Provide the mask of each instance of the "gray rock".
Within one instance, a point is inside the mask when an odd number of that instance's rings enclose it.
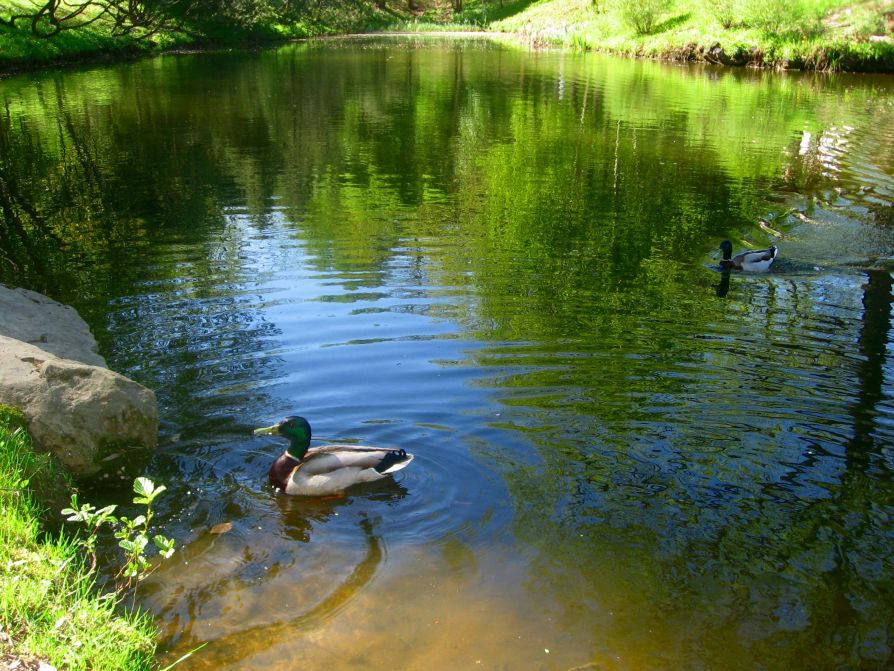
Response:
[[[59,357],[105,367],[107,362],[98,353],[98,345],[88,326],[72,307],[53,300],[46,296],[30,290],[10,287],[0,284],[0,335],[16,339],[36,346]]]
[[[50,452],[76,476],[90,476],[113,471],[127,477],[139,474],[157,443],[158,409],[154,392],[106,367],[88,327],[73,309],[33,292],[0,287],[0,402],[20,408],[27,417],[29,431],[38,450]]]

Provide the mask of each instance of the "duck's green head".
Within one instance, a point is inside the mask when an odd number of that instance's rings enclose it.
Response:
[[[254,435],[282,435],[290,440],[290,445],[286,450],[289,455],[298,460],[302,459],[309,448],[311,437],[311,428],[308,421],[304,418],[299,416],[288,416],[276,424],[269,427],[254,429]]]

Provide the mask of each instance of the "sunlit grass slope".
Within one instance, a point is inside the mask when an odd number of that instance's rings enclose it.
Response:
[[[272,42],[326,31],[326,26],[311,22],[291,21],[287,25],[275,18],[250,25],[237,25],[222,18],[206,17],[201,25],[179,21],[166,22],[164,28],[149,32],[138,29],[125,34],[115,28],[112,21],[105,17],[94,21],[96,10],[88,10],[70,23],[72,27],[49,37],[34,34],[29,20],[19,20],[13,28],[0,22],[0,68],[9,69],[83,60],[93,60],[103,57],[119,58],[199,45],[230,45],[251,42]],[[0,4],[0,19],[8,21],[12,15],[33,13],[36,7],[44,3],[35,0],[15,0]],[[39,32],[49,32],[52,26],[44,19]]]
[[[549,0],[533,4],[517,14],[492,23],[492,29],[522,33],[535,42],[552,43],[627,55],[787,67],[894,71],[894,1],[881,0],[847,3],[836,0],[718,0],[708,3],[691,0]]]
[[[158,45],[172,42],[169,36],[161,35],[152,41],[142,41],[130,36],[113,36],[107,24],[98,22],[72,30],[66,30],[50,38],[36,36],[32,33],[30,23],[25,21],[17,24],[15,28],[0,24],[0,65],[20,63],[42,63],[100,53],[146,52]],[[0,4],[0,18],[7,19],[14,14],[32,12],[34,3],[27,0],[14,0]],[[85,22],[92,17],[89,12],[83,16]]]
[[[165,22],[166,28],[141,39],[139,31],[124,35],[116,34],[108,20],[62,32],[48,39],[33,35],[27,22],[17,23],[15,28],[0,24],[0,68],[36,65],[108,54],[121,56],[195,44],[214,45],[272,41],[322,34],[388,30],[436,31],[485,29],[522,34],[534,45],[553,44],[637,56],[799,68],[894,71],[894,0],[863,0],[848,3],[841,0],[566,0],[379,0],[314,5],[290,14],[277,14],[273,0],[246,0],[228,13],[190,14],[189,25],[181,21]],[[15,0],[0,5],[0,19],[8,19],[17,6],[29,8],[38,0]]]
[[[154,669],[155,631],[148,615],[122,616],[117,612],[115,599],[102,597],[94,588],[93,579],[85,569],[76,540],[42,534],[39,518],[42,511],[32,492],[34,484],[48,477],[49,462],[32,451],[30,438],[23,428],[23,417],[13,409],[0,405],[0,629],[0,668],[11,668],[16,659],[30,664],[21,668],[36,668],[36,661],[44,661],[59,669],[100,671]]]

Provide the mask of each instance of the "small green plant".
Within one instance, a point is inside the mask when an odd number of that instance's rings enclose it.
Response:
[[[18,421],[9,422],[10,408],[0,404],[0,562],[0,620],[3,630],[0,640],[0,668],[7,668],[4,662],[18,658],[32,660],[20,667],[36,668],[39,660],[49,668],[143,671],[156,668],[155,654],[158,631],[148,613],[133,608],[122,613],[117,599],[101,594],[92,578],[80,543],[67,535],[50,533],[41,525],[41,516],[47,509],[37,494],[46,482],[51,490],[57,481],[49,470],[55,467],[46,454],[35,454],[21,413]],[[52,509],[59,510],[65,503],[57,503]]]
[[[662,16],[670,9],[672,4],[671,0],[616,0],[616,8],[624,22],[639,34],[647,34],[652,32],[659,23]]]
[[[146,552],[150,539],[150,524],[153,516],[152,505],[156,498],[167,488],[163,485],[156,486],[149,478],[140,477],[135,479],[133,489],[135,496],[132,503],[145,506],[145,513],[131,519],[125,516],[115,517],[116,505],[110,505],[98,510],[89,503],[79,504],[76,493],[72,495],[71,507],[62,510],[62,514],[68,516],[67,521],[84,523],[89,528],[89,533],[81,542],[90,557],[91,570],[96,567],[96,546],[99,530],[104,527],[111,527],[120,548],[124,551],[125,561],[117,576],[119,580],[123,578],[123,587],[132,587],[135,581],[140,581],[150,573],[151,565]],[[168,559],[175,551],[174,540],[156,533],[151,539],[160,556]]]
[[[714,0],[710,6],[712,15],[724,29],[729,29],[736,25],[739,20],[739,16],[741,12],[740,3],[736,0]]]
[[[819,16],[802,0],[751,0],[743,5],[745,23],[750,26],[759,30],[766,35],[774,35],[801,34],[808,35],[816,33],[820,28]]]
[[[570,39],[569,46],[573,49],[580,51],[586,51],[589,49],[589,45],[585,36],[580,34],[573,34]]]

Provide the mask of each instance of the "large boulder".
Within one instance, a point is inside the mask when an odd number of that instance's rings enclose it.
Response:
[[[29,431],[37,448],[51,453],[77,476],[92,476],[104,472],[114,472],[129,477],[140,473],[157,442],[158,413],[155,392],[105,367],[89,329],[74,310],[32,292],[10,290],[0,287],[0,402],[20,408],[27,418]],[[15,333],[31,341],[10,337],[8,333]],[[11,291],[19,295],[10,298]]]
[[[65,305],[36,292],[19,288],[13,288],[0,284],[0,334],[34,345],[58,357],[106,367],[106,361],[98,352],[98,345],[87,324],[71,306]]]

